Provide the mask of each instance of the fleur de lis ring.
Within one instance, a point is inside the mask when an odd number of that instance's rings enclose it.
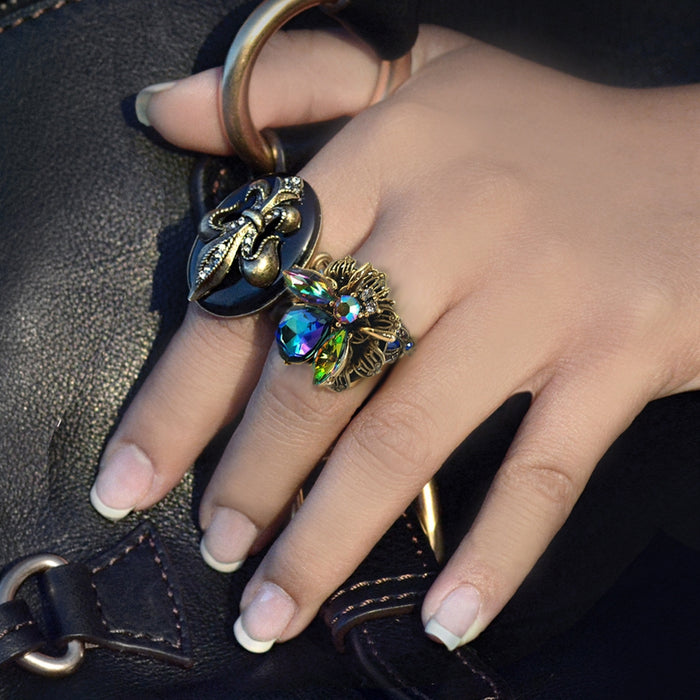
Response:
[[[395,310],[385,275],[368,263],[359,266],[351,256],[330,263],[321,271],[296,267],[283,272],[286,285],[295,301],[279,322],[276,339],[279,351],[285,363],[311,363],[314,369],[313,382],[336,391],[345,390],[361,379],[377,375],[385,365],[393,363],[413,348],[414,342]]]
[[[258,178],[230,194],[218,207],[203,218],[188,262],[189,299],[198,303],[207,311],[220,316],[241,316],[254,313],[273,304],[284,293],[285,285],[281,270],[294,266],[303,266],[310,260],[320,229],[320,210],[317,198],[311,187],[298,176],[271,175]]]

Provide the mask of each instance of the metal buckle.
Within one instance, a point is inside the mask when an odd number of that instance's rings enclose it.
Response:
[[[59,656],[51,656],[38,652],[30,652],[17,659],[16,663],[27,670],[40,675],[52,677],[64,676],[72,673],[78,668],[83,659],[85,647],[84,643],[78,640],[68,642],[65,652]],[[49,569],[67,564],[67,560],[59,556],[51,554],[40,554],[25,558],[19,562],[8,571],[0,581],[0,605],[13,600],[17,592],[24,582],[31,576]]]

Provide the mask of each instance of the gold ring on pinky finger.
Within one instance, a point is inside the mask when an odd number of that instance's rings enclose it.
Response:
[[[321,261],[309,269],[293,267],[283,272],[287,289],[294,297],[292,305],[279,322],[276,337],[279,351],[285,363],[309,363],[313,365],[313,383],[337,391],[345,390],[361,379],[378,375],[387,364],[391,364],[413,349],[414,342],[399,316],[394,310],[394,301],[386,284],[386,275],[368,263],[359,266],[352,256],[329,262],[319,255]]]

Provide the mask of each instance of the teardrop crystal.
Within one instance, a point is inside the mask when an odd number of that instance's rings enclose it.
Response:
[[[322,310],[314,307],[294,306],[283,316],[279,324],[276,335],[276,339],[280,353],[284,361],[290,363],[304,362],[311,359],[315,352],[328,335],[329,324],[332,322],[332,318]]]
[[[349,350],[348,333],[344,328],[336,332],[321,345],[315,357],[314,364],[314,384],[323,384],[333,379],[345,366]]]
[[[330,281],[322,275],[316,271],[293,267],[283,272],[287,288],[297,297],[307,303],[319,305],[325,305],[331,303],[334,299],[333,290]]]

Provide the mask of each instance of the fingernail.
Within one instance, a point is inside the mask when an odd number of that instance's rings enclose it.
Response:
[[[217,507],[214,511],[210,524],[200,542],[200,552],[205,562],[215,570],[226,573],[238,570],[244,562],[250,548],[258,535],[258,530],[248,517],[236,510],[225,507]]]
[[[135,102],[135,110],[138,121],[145,126],[151,126],[151,122],[149,118],[148,109],[153,95],[168,90],[176,84],[176,81],[170,81],[149,86],[143,89],[137,94]]]
[[[101,515],[111,520],[118,520],[128,515],[148,491],[153,480],[154,473],[152,463],[142,450],[132,444],[119,448],[103,461],[95,482],[90,492],[90,499],[93,506]]]
[[[457,588],[446,596],[435,613],[429,620],[425,627],[426,634],[443,643],[450,651],[471,641],[481,632],[480,625],[476,622],[481,603],[480,595],[477,589],[470,585],[465,585]]]
[[[239,644],[249,651],[255,653],[263,653],[269,650],[288,626],[296,611],[296,605],[290,596],[281,588],[275,584],[265,581],[260,587],[250,604],[245,608],[234,624],[234,634]]]

